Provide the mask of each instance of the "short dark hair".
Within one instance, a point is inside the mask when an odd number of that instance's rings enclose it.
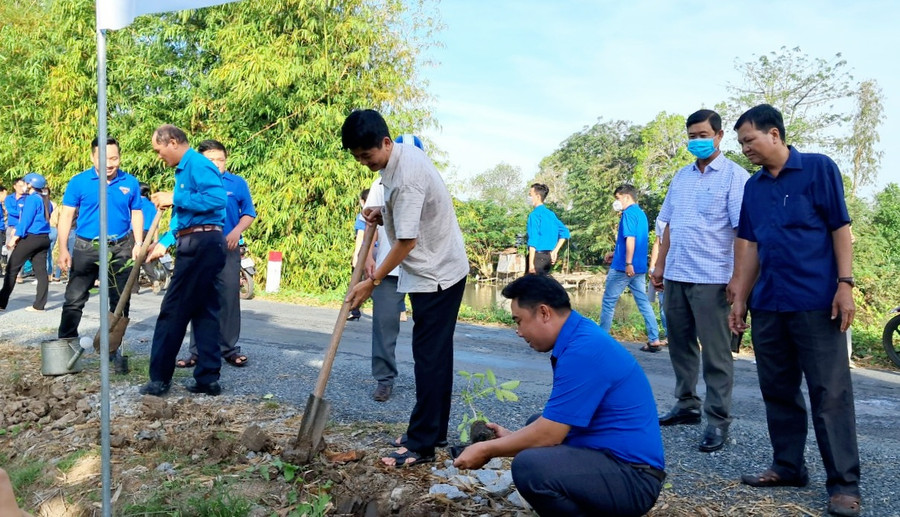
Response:
[[[517,301],[518,306],[532,310],[540,304],[544,304],[556,310],[571,310],[571,303],[567,292],[555,279],[546,275],[529,274],[515,280],[502,289],[501,294],[506,298]]]
[[[347,150],[381,148],[385,138],[391,139],[389,130],[386,122],[379,112],[371,109],[353,111],[346,119],[343,124],[341,129],[342,147]]]
[[[140,196],[145,197],[149,196],[149,195],[151,191],[151,187],[147,183],[141,182],[139,183],[140,189]]]
[[[216,140],[209,139],[203,141],[198,144],[197,148],[197,152],[202,154],[207,151],[212,150],[216,150],[221,151],[225,154],[226,158],[228,154],[224,145]]]
[[[121,152],[121,148],[118,141],[114,138],[110,137],[107,140],[107,145],[115,145]],[[99,137],[95,137],[91,143],[91,152],[96,151],[99,145]]]
[[[615,189],[614,195],[621,195],[619,194],[629,195],[633,200],[637,201],[637,192],[634,186],[629,184],[622,184]]]
[[[24,182],[24,177],[17,177],[13,179],[12,184],[14,185],[20,182]]]
[[[367,189],[363,189],[360,194],[360,199],[364,201],[367,200],[368,196],[369,196],[370,190],[369,188],[365,188]]]
[[[686,123],[686,128],[696,124],[708,121],[714,132],[718,133],[722,127],[722,123],[721,116],[715,111],[707,109],[702,109],[695,112],[688,117]]]
[[[738,118],[733,129],[736,131],[746,123],[750,123],[755,129],[766,132],[773,128],[776,128],[783,143],[786,142],[786,137],[783,117],[780,111],[768,104],[762,104],[749,109]]]
[[[7,189],[4,185],[0,185],[0,192],[7,191]]]
[[[546,197],[549,193],[549,189],[547,185],[539,183],[535,183],[530,186],[540,197],[542,202],[546,199]]]
[[[174,139],[179,144],[188,144],[189,142],[186,133],[176,126],[169,124],[165,124],[158,127],[155,131],[155,141],[158,143],[163,143]]]

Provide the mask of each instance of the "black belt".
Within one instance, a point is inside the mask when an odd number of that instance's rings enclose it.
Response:
[[[666,473],[663,471],[650,466],[646,464],[628,464],[633,468],[637,470],[645,472],[655,478],[661,483],[663,483],[666,477]]]
[[[208,224],[204,225],[197,225],[188,227],[180,230],[176,232],[176,237],[182,237],[193,233],[202,232],[209,232],[213,231],[222,232],[223,230],[221,226]]]
[[[131,232],[125,235],[116,239],[108,239],[108,244],[113,245],[118,244],[128,239],[131,235]],[[76,235],[76,239],[80,240],[84,242],[88,242],[92,243],[95,242],[99,242],[99,238],[89,239]]]

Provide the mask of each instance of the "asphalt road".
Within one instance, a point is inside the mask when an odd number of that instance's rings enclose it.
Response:
[[[275,400],[302,407],[313,389],[338,310],[253,300],[243,302],[241,347],[250,360],[245,369],[223,365],[221,381],[226,394],[259,397],[271,394]],[[900,493],[893,487],[900,453],[900,440],[896,431],[900,426],[900,372],[858,368],[853,371],[859,441],[863,467],[863,487],[868,515],[900,515]],[[479,408],[493,420],[513,428],[542,408],[552,381],[548,355],[535,352],[509,328],[461,324],[457,327],[455,343],[455,369],[476,372],[491,369],[501,381],[521,379],[518,404],[487,401]],[[378,404],[369,398],[375,384],[370,375],[371,318],[365,311],[362,320],[347,323],[325,398],[333,403],[332,416],[340,421],[406,422],[414,401],[413,363],[409,342],[413,321],[402,323],[397,352],[400,373],[392,400]],[[721,476],[735,480],[741,472],[753,472],[766,467],[771,458],[764,412],[752,357],[743,355],[735,362],[734,417],[729,445],[722,452],[711,455],[695,452],[703,428],[684,426],[664,430],[670,472],[676,465],[689,472],[719,467]],[[22,311],[34,299],[34,282],[17,285],[6,312],[0,313],[0,339],[31,346],[56,336],[65,285],[52,283],[46,312],[38,313]],[[129,355],[147,355],[161,297],[145,289],[132,299],[131,323],[125,338]],[[626,343],[648,375],[661,414],[672,406],[674,381],[667,350],[653,355],[638,351],[639,344]],[[824,477],[811,425],[806,454],[814,483],[819,485],[808,495],[816,504],[824,498]],[[81,334],[93,336],[99,324],[97,295],[91,297],[81,325]],[[455,401],[451,420],[453,428],[465,409]],[[463,378],[457,378],[455,393],[461,389]],[[181,395],[188,393],[176,386],[172,392]],[[179,357],[186,356],[186,343]]]

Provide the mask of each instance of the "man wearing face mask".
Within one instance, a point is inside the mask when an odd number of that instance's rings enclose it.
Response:
[[[613,209],[622,214],[618,227],[616,246],[612,255],[610,269],[607,275],[602,303],[602,310],[600,318],[600,326],[608,333],[611,328],[616,303],[627,286],[630,290],[637,306],[644,320],[648,336],[647,350],[657,351],[661,345],[657,321],[646,293],[646,279],[648,256],[649,229],[647,217],[636,201],[636,191],[632,185],[620,185],[614,192]]]
[[[733,271],[735,234],[739,221],[744,185],[749,177],[747,171],[723,155],[719,149],[723,135],[721,118],[715,111],[703,109],[691,114],[687,119],[688,149],[698,160],[676,172],[672,180],[659,216],[659,221],[666,224],[652,278],[655,289],[666,292],[665,300],[670,356],[676,379],[676,404],[668,413],[660,417],[660,425],[697,424],[701,421],[701,401],[697,388],[701,356],[706,393],[703,409],[707,416],[707,426],[699,446],[701,452],[711,452],[723,448],[732,417],[730,412],[733,381],[733,359],[731,354],[728,321],[730,305],[725,292]]]

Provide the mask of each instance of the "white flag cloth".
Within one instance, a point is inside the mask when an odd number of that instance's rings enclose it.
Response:
[[[127,26],[139,15],[200,8],[237,1],[235,0],[97,0],[96,4],[97,16],[97,29],[117,30]]]

